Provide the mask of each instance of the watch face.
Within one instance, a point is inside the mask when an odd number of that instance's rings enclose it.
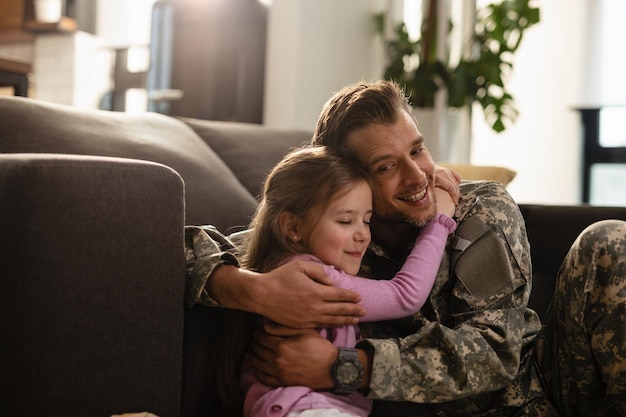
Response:
[[[360,375],[360,371],[358,367],[354,363],[350,362],[344,362],[339,365],[337,372],[337,381],[343,385],[350,385],[359,379]]]

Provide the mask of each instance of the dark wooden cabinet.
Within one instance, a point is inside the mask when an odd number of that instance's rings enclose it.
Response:
[[[201,1],[187,0],[160,0],[154,4],[151,46],[151,63],[147,78],[148,97],[161,97],[160,91],[182,91],[182,98],[171,100],[152,100],[149,104],[149,110],[174,115],[204,119],[262,123],[267,19],[267,9],[256,0]]]
[[[28,93],[29,81],[28,76],[32,69],[32,64],[11,58],[11,59],[0,57],[0,87],[12,87],[14,95],[27,97]]]
[[[0,40],[9,41],[13,41],[28,40],[33,38],[32,34],[24,30],[25,14],[26,5],[24,0],[2,0],[0,3]]]

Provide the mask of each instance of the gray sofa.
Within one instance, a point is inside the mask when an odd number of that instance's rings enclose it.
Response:
[[[200,307],[188,308],[184,303],[183,225],[188,224],[213,224],[223,231],[233,232],[244,228],[253,212],[263,176],[288,150],[309,140],[310,132],[278,130],[255,125],[173,118],[157,114],[136,115],[98,111],[86,111],[24,98],[0,97],[0,291],[3,301],[0,309],[2,342],[0,350],[0,416],[108,416],[116,413],[149,411],[160,416],[211,416],[217,400],[206,396],[208,370],[204,364],[203,349],[219,331],[212,308]],[[626,208],[522,205],[531,244],[535,281],[531,306],[540,311],[545,310],[553,288],[553,279],[565,252],[577,234],[592,221],[607,218],[626,218]]]

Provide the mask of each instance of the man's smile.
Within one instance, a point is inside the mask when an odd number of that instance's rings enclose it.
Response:
[[[398,198],[401,200],[410,202],[414,202],[422,200],[426,195],[427,193],[427,187],[420,192],[406,196]]]

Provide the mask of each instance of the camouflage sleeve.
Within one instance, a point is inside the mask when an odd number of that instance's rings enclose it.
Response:
[[[210,276],[217,267],[223,264],[228,264],[238,266],[237,255],[237,249],[230,239],[222,234],[214,226],[186,226],[185,231],[186,286],[186,298],[188,305],[201,304],[211,306],[219,306],[218,302],[207,292],[205,286]]]
[[[501,185],[484,181],[462,185],[462,200],[454,217],[459,221],[456,236],[450,240],[428,303],[414,318],[414,333],[404,337],[385,339],[366,339],[359,344],[369,345],[374,351],[369,398],[399,401],[426,402],[443,402],[501,389],[516,377],[525,343],[529,344],[540,325],[536,313],[526,309],[531,289],[530,254],[523,219],[516,204]]]

